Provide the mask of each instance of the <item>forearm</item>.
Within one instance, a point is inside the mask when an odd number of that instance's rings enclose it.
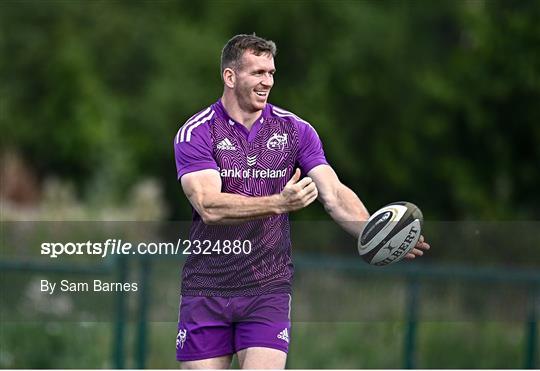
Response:
[[[222,184],[218,173],[213,170],[204,170],[187,174],[181,178],[182,187],[186,196],[205,224],[235,224],[250,220],[291,212],[307,206],[317,198],[318,193],[315,185],[311,178],[305,177],[300,180],[301,172],[298,168],[279,194],[256,197],[221,192]]]
[[[281,214],[286,211],[281,206],[281,199],[279,194],[269,196],[257,197],[249,197],[235,194],[225,193],[218,193],[204,197],[200,210],[197,210],[206,224],[234,224],[269,216]]]
[[[325,209],[335,222],[339,224],[342,228],[355,237],[359,236],[366,220],[369,218],[369,214],[362,202],[354,192],[343,184],[336,191],[335,197],[334,197],[332,202],[325,205]]]

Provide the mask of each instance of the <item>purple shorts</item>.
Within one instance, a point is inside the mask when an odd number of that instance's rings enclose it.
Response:
[[[288,352],[290,329],[290,315],[291,297],[289,293],[241,297],[219,297],[185,296],[181,297],[178,330],[176,341],[176,357],[178,361],[189,361],[205,359],[234,354],[243,349],[251,347],[266,347]]]

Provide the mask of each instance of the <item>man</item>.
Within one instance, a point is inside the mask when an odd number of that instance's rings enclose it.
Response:
[[[193,249],[184,266],[177,341],[177,357],[183,368],[201,368],[220,369],[229,367],[233,354],[237,354],[241,368],[284,368],[289,344],[292,266],[288,213],[305,207],[318,198],[330,216],[353,236],[357,236],[369,214],[359,198],[341,182],[326,161],[321,142],[312,126],[292,113],[266,102],[274,83],[276,47],[274,43],[252,35],[236,35],[224,46],[221,58],[221,71],[225,89],[220,100],[191,117],[179,130],[174,141],[177,176],[193,208],[193,222],[190,234]],[[422,239],[407,257],[419,256],[429,247]],[[200,247],[206,243],[206,255]]]

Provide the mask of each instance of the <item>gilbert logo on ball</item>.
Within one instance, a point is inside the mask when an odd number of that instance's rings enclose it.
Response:
[[[394,263],[402,259],[417,243],[421,234],[423,219],[422,213],[418,207],[411,203],[407,202],[395,202],[384,207],[375,212],[368,220],[358,240],[358,250],[363,259],[370,264],[378,266],[382,266]]]

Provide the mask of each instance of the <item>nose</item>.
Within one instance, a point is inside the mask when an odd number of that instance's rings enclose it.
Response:
[[[273,86],[274,80],[273,75],[269,73],[265,73],[261,82],[261,84],[265,86],[266,87],[271,87]]]

